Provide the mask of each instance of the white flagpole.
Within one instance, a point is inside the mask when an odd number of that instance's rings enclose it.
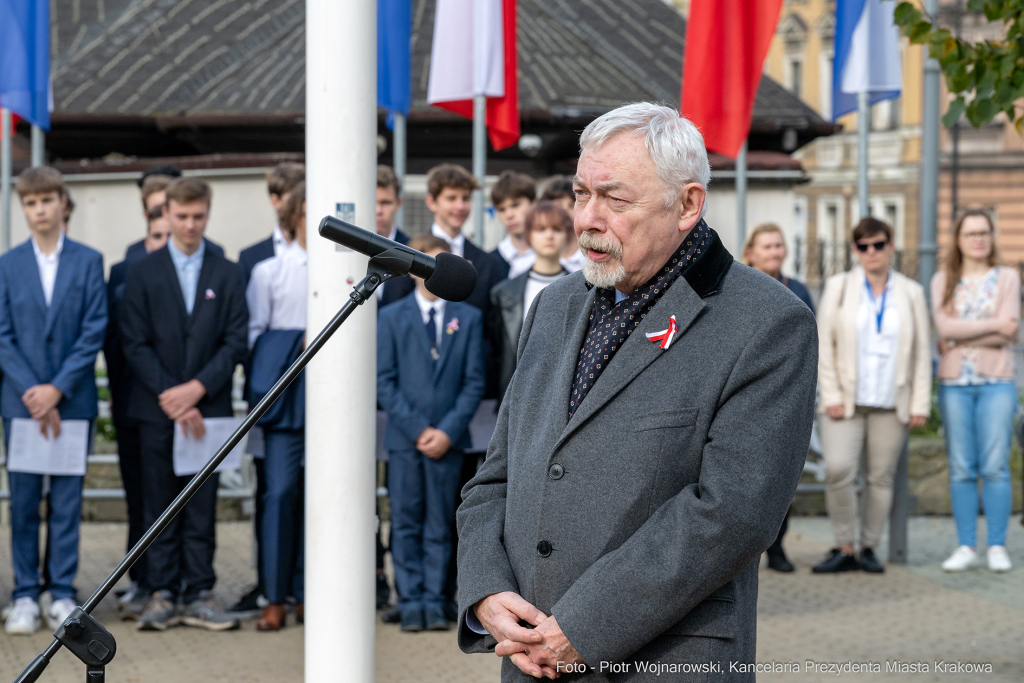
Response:
[[[32,125],[31,130],[31,167],[38,167],[45,164],[45,133],[42,128],[36,125]]]
[[[407,132],[405,115],[396,111],[393,115],[393,157],[394,171],[398,179],[403,195],[405,190],[406,165],[407,157]],[[400,227],[404,227],[404,203],[396,213],[394,224]]]
[[[486,115],[486,95],[478,94],[474,96],[473,136],[473,173],[481,189],[474,191],[472,208],[474,232],[472,239],[477,245],[482,247],[484,243],[484,192],[486,176],[487,146]]]
[[[375,613],[374,590],[375,478],[376,297],[371,297],[347,321],[311,362],[306,374],[305,579],[305,679],[309,681],[344,681],[372,683],[375,673]],[[370,230],[375,220],[375,169],[377,164],[376,53],[377,1],[306,0],[306,143],[308,227],[308,330],[315,336],[349,299],[354,284],[366,274],[367,257],[338,247],[317,235],[316,228],[324,214],[338,215]]]
[[[741,254],[745,246],[746,236],[747,214],[747,161],[748,141],[744,140],[735,162],[735,181],[737,208],[737,252]]]
[[[869,93],[863,89],[858,95],[858,200],[861,219],[870,216],[869,201],[868,154],[868,144],[871,112],[869,101]]]
[[[12,120],[10,109],[2,108],[0,112],[0,185],[3,185],[0,189],[0,253],[5,253],[10,249],[11,227],[11,195],[12,173],[12,150],[11,146]]]

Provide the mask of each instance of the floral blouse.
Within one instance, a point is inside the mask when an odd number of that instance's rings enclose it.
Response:
[[[993,267],[980,278],[961,278],[954,291],[953,306],[959,318],[965,320],[979,320],[993,317],[996,313],[996,301],[999,275],[998,267]],[[943,384],[949,385],[966,386],[1006,381],[1006,379],[987,377],[977,373],[977,347],[969,346],[958,346],[958,350],[962,355],[960,376],[954,380],[942,380]]]

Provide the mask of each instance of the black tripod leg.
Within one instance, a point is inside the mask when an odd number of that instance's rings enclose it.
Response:
[[[101,666],[96,667],[88,666],[87,669],[87,675],[86,679],[87,683],[105,683],[105,667]]]

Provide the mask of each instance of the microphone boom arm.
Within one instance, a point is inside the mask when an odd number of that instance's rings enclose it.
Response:
[[[194,495],[212,475],[221,463],[273,404],[358,306],[367,301],[378,287],[391,278],[406,275],[413,263],[413,255],[403,250],[390,249],[370,258],[365,277],[355,285],[349,299],[330,322],[303,351],[265,396],[248,414],[240,426],[186,486],[143,536],[80,608],[95,629],[96,625],[113,640],[112,636],[89,616],[128,570],[144,553]],[[54,634],[60,634],[61,639],[56,638],[23,670],[13,683],[32,683],[39,678],[54,655],[61,648],[63,639],[80,630],[81,623],[68,629],[72,621],[82,620],[82,614],[76,609]],[[88,668],[87,681],[103,681],[103,667],[85,661]]]

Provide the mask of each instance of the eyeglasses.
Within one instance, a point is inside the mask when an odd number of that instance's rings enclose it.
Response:
[[[875,251],[881,252],[888,246],[888,240],[882,240],[870,243],[863,243],[857,242],[855,245],[858,251],[862,253],[867,253],[871,247]]]

